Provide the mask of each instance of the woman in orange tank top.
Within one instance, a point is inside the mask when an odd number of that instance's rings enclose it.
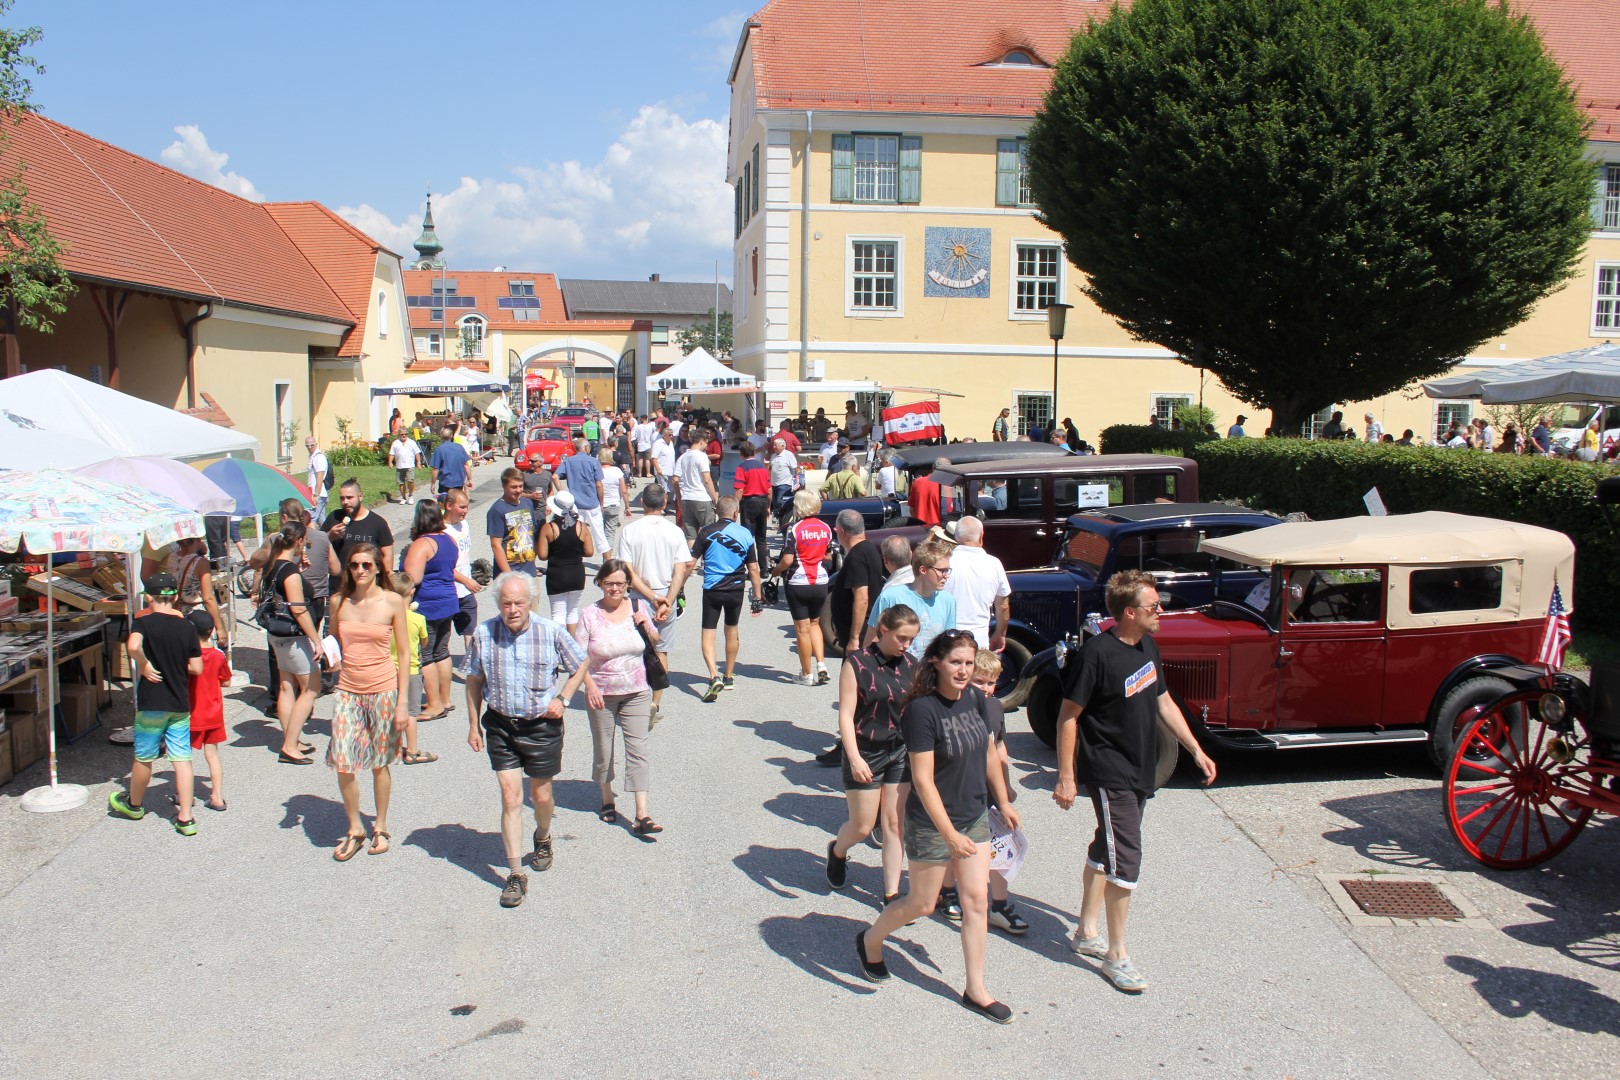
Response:
[[[408,716],[409,640],[404,601],[393,589],[378,547],[363,542],[348,548],[342,587],[332,606],[331,622],[342,653],[336,705],[326,762],[336,772],[348,822],[348,832],[332,855],[338,861],[347,861],[357,853],[367,836],[360,810],[356,772],[367,767],[373,771],[376,815],[369,854],[388,852],[391,840],[387,820],[391,788],[390,765],[399,759]],[[390,637],[396,646],[390,651]]]

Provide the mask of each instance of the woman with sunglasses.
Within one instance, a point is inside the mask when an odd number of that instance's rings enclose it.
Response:
[[[919,627],[917,615],[904,604],[889,607],[879,619],[877,641],[845,657],[839,684],[839,727],[843,750],[843,776],[848,804],[848,819],[828,847],[826,875],[831,888],[841,889],[846,885],[848,852],[882,822],[883,903],[887,905],[897,899],[903,862],[898,806],[901,789],[909,780],[906,748],[901,727],[903,702],[913,683],[917,664],[907,651]]]
[[[649,768],[646,751],[652,704],[652,692],[647,681],[643,657],[645,644],[638,627],[656,640],[657,630],[645,611],[637,609],[628,600],[631,578],[630,564],[620,559],[606,558],[594,579],[604,594],[598,602],[582,608],[572,633],[587,652],[589,677],[586,682],[586,700],[593,741],[593,778],[601,787],[602,806],[597,815],[606,824],[618,821],[613,787],[615,728],[623,729],[626,765],[626,787],[635,797],[633,831],[641,837],[663,831],[648,815]]]
[[[348,831],[332,855],[336,861],[349,861],[359,850],[367,835],[360,811],[356,773],[363,768],[373,771],[376,814],[369,854],[382,854],[389,850],[388,813],[391,790],[390,766],[400,758],[409,709],[407,693],[410,665],[410,642],[404,600],[395,592],[377,546],[358,542],[347,550],[341,589],[332,606],[331,622],[341,650],[341,662],[327,763],[338,775],[339,787],[348,821]]]
[[[967,981],[960,1003],[970,1010],[1004,1025],[1014,1019],[1011,1009],[991,996],[984,984],[984,962],[987,938],[990,843],[988,808],[991,796],[1010,829],[1016,829],[1021,821],[1010,800],[985,713],[985,695],[971,684],[978,648],[971,631],[946,630],[933,640],[923,657],[905,705],[902,724],[910,765],[912,787],[904,815],[905,850],[911,866],[908,894],[885,907],[871,927],[855,935],[861,975],[874,983],[890,977],[882,958],[882,941],[900,927],[933,912],[948,867],[954,867],[962,908],[961,937]]]
[[[452,667],[450,648],[454,619],[461,607],[456,592],[455,569],[460,554],[456,538],[446,531],[441,504],[433,499],[423,499],[417,503],[411,531],[412,541],[404,556],[402,570],[416,585],[415,606],[427,623],[428,639],[422,648],[419,661],[427,698],[424,720],[440,719],[451,711]]]
[[[291,635],[270,635],[269,639],[278,670],[276,714],[284,735],[277,762],[309,766],[314,746],[302,740],[302,732],[313,711],[322,650],[317,624],[308,609],[305,580],[300,574],[305,560],[306,528],[302,522],[289,520],[269,540],[270,561],[260,580],[260,599],[273,594],[282,610],[289,614],[298,629]]]

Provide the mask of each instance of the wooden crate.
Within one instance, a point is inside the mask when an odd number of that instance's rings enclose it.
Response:
[[[7,712],[7,724],[11,745],[13,773],[20,773],[44,757],[48,749],[43,715],[38,713]]]
[[[12,755],[10,730],[0,731],[0,786],[9,783],[15,773]]]

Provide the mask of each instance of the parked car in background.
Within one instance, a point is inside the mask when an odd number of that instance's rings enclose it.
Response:
[[[840,510],[851,508],[860,511],[869,530],[909,523],[909,512],[905,500],[911,481],[932,473],[937,460],[943,459],[955,465],[989,461],[1002,462],[1031,459],[1076,458],[1067,448],[1048,443],[1016,442],[976,442],[902,448],[894,452],[897,475],[897,498],[888,500],[875,496],[857,499],[826,500],[819,517],[831,526]]]
[[[1594,420],[1600,420],[1599,433],[1601,453],[1607,457],[1620,440],[1620,405],[1567,404],[1552,408],[1552,425],[1554,429],[1551,439],[1554,452],[1563,455],[1573,454],[1587,429]]]
[[[534,471],[544,467],[554,471],[562,458],[573,455],[573,433],[562,427],[551,425],[532,427],[513,462],[517,468],[527,471]]]
[[[570,405],[559,410],[549,418],[548,425],[568,430],[570,437],[576,436],[592,410],[579,405]]]
[[[1080,632],[1088,618],[1106,619],[1105,589],[1108,579],[1119,570],[1142,570],[1154,575],[1167,611],[1206,605],[1217,595],[1241,601],[1266,576],[1262,570],[1220,559],[1203,549],[1205,542],[1275,525],[1282,520],[1274,515],[1222,504],[1147,503],[1086,511],[1069,517],[1054,565],[1010,572],[1010,620],[998,693],[1007,709],[1023,705],[1033,682],[1024,672],[1033,656]],[[1218,563],[1224,572],[1217,577],[1214,571]]]
[[[1203,543],[1217,575],[1227,560],[1265,573],[1263,585],[1241,601],[1227,598],[1217,582],[1215,599],[1201,608],[1164,613],[1157,636],[1166,682],[1206,750],[1272,750],[1341,745],[1424,742],[1437,763],[1449,762],[1458,731],[1520,678],[1546,673],[1537,659],[1555,584],[1567,610],[1573,610],[1573,543],[1566,534],[1535,526],[1449,513],[1430,513],[1285,523]],[[1052,745],[1068,662],[1080,646],[1076,638],[1032,658],[1027,709],[1032,731]],[[1177,744],[1161,731],[1161,776],[1176,764]]]

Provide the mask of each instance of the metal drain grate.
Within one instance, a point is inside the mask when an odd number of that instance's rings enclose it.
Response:
[[[1427,882],[1401,881],[1385,881],[1362,879],[1341,879],[1339,883],[1350,897],[1366,915],[1405,919],[1465,919],[1465,913],[1443,895],[1435,885]]]

